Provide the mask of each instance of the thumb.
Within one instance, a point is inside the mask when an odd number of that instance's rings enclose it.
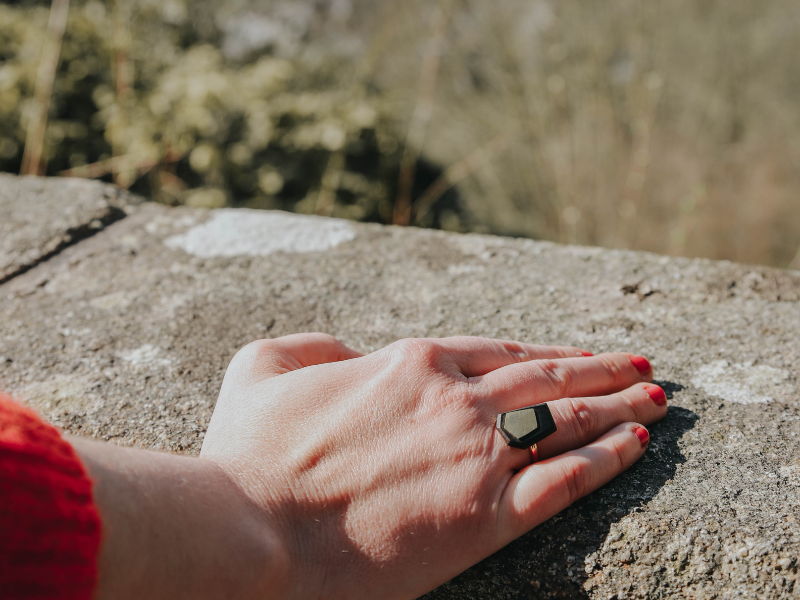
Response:
[[[228,368],[251,384],[292,371],[309,366],[346,360],[363,356],[363,354],[346,346],[333,336],[322,333],[300,333],[267,340],[258,340],[247,345],[236,354]]]

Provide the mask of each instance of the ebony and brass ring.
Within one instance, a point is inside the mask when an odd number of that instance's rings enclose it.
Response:
[[[556,426],[547,404],[543,403],[537,405],[498,414],[497,421],[497,428],[510,447],[522,449],[529,449],[556,431]]]

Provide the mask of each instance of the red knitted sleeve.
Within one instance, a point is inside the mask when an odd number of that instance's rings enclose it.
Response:
[[[54,427],[45,423],[31,410],[0,394],[0,597],[11,600],[40,600],[51,599],[86,600],[91,598],[97,579],[97,560],[100,542],[100,517],[92,498],[92,483],[75,452]]]

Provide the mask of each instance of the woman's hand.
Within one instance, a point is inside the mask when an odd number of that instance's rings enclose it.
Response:
[[[215,464],[246,498],[269,539],[272,559],[264,561],[262,589],[279,598],[413,598],[436,587],[615,477],[641,457],[649,437],[643,426],[664,417],[667,409],[663,390],[649,384],[652,372],[646,359],[625,354],[586,355],[576,348],[538,346],[472,337],[402,340],[365,357],[325,334],[302,334],[252,343],[238,353],[228,369],[204,443],[200,460]],[[531,452],[509,447],[495,428],[496,414],[548,401],[559,431],[538,444],[538,462],[532,464]]]

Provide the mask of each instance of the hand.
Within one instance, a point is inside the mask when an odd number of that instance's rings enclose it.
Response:
[[[283,570],[270,589],[277,598],[413,598],[441,584],[615,477],[643,455],[649,434],[639,423],[649,424],[663,417],[667,409],[663,390],[646,384],[653,376],[648,362],[624,353],[587,357],[577,348],[539,346],[471,337],[403,340],[365,357],[324,334],[302,334],[252,343],[238,353],[228,368],[200,457],[219,466],[252,503],[279,542]],[[510,448],[495,429],[496,414],[547,401],[559,430],[539,444],[539,462],[532,464],[530,451]]]

